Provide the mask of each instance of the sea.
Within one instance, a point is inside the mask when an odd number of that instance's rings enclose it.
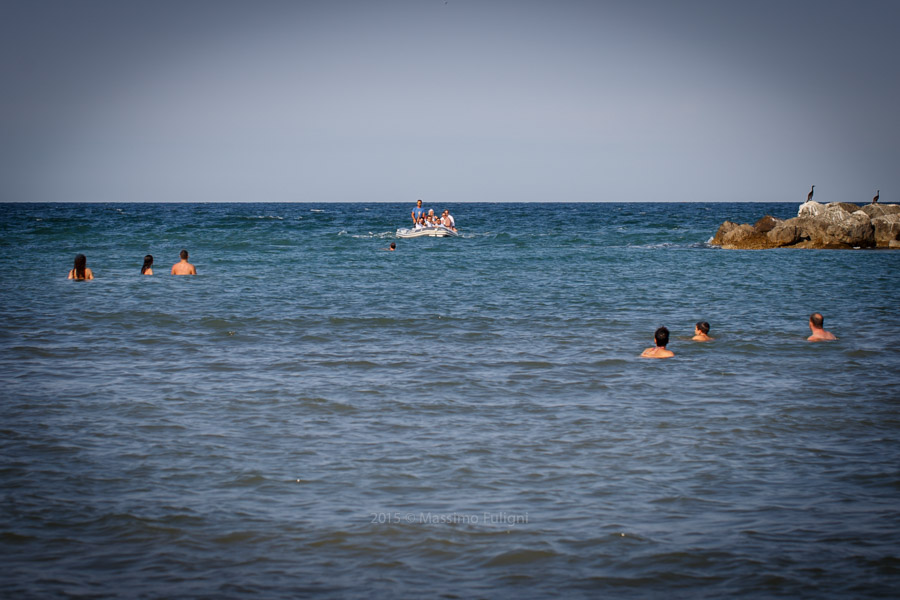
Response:
[[[72,203],[0,204],[0,598],[817,598],[898,598],[900,586],[900,250],[723,250],[709,244],[721,222],[795,217],[799,203],[431,203],[424,208],[449,209],[459,227],[459,237],[399,239],[396,230],[410,225],[413,203]],[[671,360],[639,358],[660,325],[671,330]],[[820,311],[837,342],[808,343],[808,317]],[[184,248],[199,275],[178,278],[168,273]],[[77,253],[86,255],[93,281],[66,278]],[[697,321],[709,322],[712,342],[691,341]],[[153,277],[139,274],[145,254],[154,256]]]

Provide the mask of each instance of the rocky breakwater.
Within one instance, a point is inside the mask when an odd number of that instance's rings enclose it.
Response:
[[[849,203],[831,203],[824,205],[810,200],[800,206],[797,217],[785,220],[766,215],[753,225],[725,221],[719,228],[711,243],[727,249],[761,249],[782,247],[805,248],[834,248],[838,249],[883,247],[900,248],[900,205],[890,204],[886,205],[872,204],[861,206]]]

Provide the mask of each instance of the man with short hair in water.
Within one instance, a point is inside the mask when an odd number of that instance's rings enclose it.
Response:
[[[819,313],[813,313],[809,319],[809,326],[812,333],[807,339],[810,341],[826,341],[837,340],[837,338],[830,332],[824,329],[824,317]]]
[[[693,342],[694,341],[704,342],[714,340],[708,334],[710,327],[709,322],[698,322],[695,326],[695,334],[692,338]]]
[[[674,356],[674,353],[666,348],[669,340],[669,330],[665,327],[661,327],[656,330],[654,335],[655,347],[645,349],[641,355],[641,357],[652,358],[669,358]]]
[[[180,253],[180,262],[174,264],[171,270],[171,275],[197,275],[194,265],[188,262],[188,250],[182,249]]]
[[[425,214],[425,210],[423,207],[421,198],[417,202],[416,207],[412,210],[411,214],[414,224],[419,223],[419,218]]]

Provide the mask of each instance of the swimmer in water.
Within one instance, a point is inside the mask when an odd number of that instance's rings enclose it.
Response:
[[[173,265],[171,272],[172,275],[196,275],[197,273],[194,265],[188,262],[188,250],[182,249],[180,253],[180,262]]]
[[[812,334],[806,339],[809,341],[827,341],[838,340],[831,332],[824,330],[824,317],[819,313],[813,313],[809,319],[809,326]]]
[[[654,336],[655,346],[644,350],[640,357],[653,358],[669,358],[674,356],[674,353],[666,348],[669,340],[669,330],[665,327],[660,327],[655,332]]]
[[[86,256],[82,254],[78,254],[75,258],[73,268],[68,274],[68,279],[81,280],[91,280],[94,278],[91,269],[86,267]]]
[[[709,322],[698,322],[695,326],[695,334],[692,338],[693,341],[704,342],[714,340],[708,334],[710,327]]]

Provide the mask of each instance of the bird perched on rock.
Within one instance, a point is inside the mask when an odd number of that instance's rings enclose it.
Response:
[[[880,196],[880,190],[877,190],[876,194],[873,198],[872,200],[872,204],[877,204]]]
[[[808,194],[807,198],[807,202],[811,201],[813,197],[814,193],[814,189],[815,185],[812,185],[811,188],[810,192]]]

